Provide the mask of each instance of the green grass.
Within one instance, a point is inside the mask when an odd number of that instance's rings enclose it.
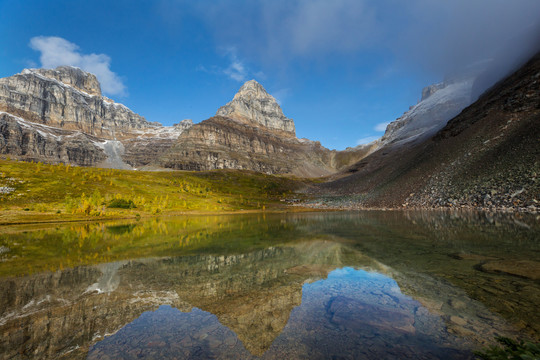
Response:
[[[15,190],[9,193],[0,194],[0,223],[8,223],[26,221],[72,220],[91,217],[132,217],[157,214],[230,212],[244,210],[273,210],[283,208],[281,200],[305,184],[305,181],[286,177],[268,175],[247,171],[225,170],[202,172],[168,171],[154,172],[75,167],[61,164],[57,165],[49,164],[20,162],[7,159],[0,161],[0,187],[8,187]]]

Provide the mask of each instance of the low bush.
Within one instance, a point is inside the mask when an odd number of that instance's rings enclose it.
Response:
[[[114,208],[129,209],[136,208],[136,207],[135,203],[131,200],[127,200],[122,198],[116,198],[112,200],[107,204],[108,209],[109,208]]]

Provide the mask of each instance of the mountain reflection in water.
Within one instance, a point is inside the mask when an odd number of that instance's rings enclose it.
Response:
[[[387,358],[408,356],[412,358],[471,358],[471,349],[489,344],[497,334],[539,341],[538,301],[540,293],[538,284],[539,262],[538,224],[535,218],[491,217],[485,214],[469,214],[397,212],[364,212],[184,218],[110,224],[81,225],[83,230],[73,225],[22,232],[15,228],[0,234],[1,246],[10,250],[1,254],[0,303],[1,358],[79,358],[102,359],[133,358]],[[97,264],[105,259],[113,262],[95,265],[77,249],[90,250]],[[55,267],[46,272],[39,270],[45,263]],[[54,260],[45,257],[54,248]]]
[[[285,327],[276,319],[276,331],[266,331],[255,324],[250,324],[250,333],[240,330],[238,337],[234,331],[243,325],[237,323],[224,326],[215,315],[196,308],[184,313],[169,306],[161,306],[154,312],[146,312],[117,333],[92,346],[88,359],[119,358],[126,357],[161,358],[237,358],[248,359],[258,357],[276,359],[306,358],[313,359],[327,359],[339,354],[347,354],[355,358],[407,357],[426,358],[469,358],[469,352],[456,350],[465,347],[463,342],[446,333],[444,323],[439,316],[431,314],[416,301],[401,293],[395,281],[383,275],[345,267],[330,272],[327,279],[304,284],[301,302],[295,309],[268,304],[276,310],[292,311]],[[266,327],[272,328],[274,324],[270,323]]]

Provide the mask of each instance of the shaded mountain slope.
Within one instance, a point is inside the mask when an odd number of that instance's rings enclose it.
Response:
[[[540,54],[516,72],[490,89],[476,102],[464,110],[433,137],[424,141],[412,141],[405,147],[395,143],[385,146],[343,172],[343,177],[321,185],[314,191],[319,194],[330,194],[350,200],[353,194],[354,206],[409,207],[469,206],[490,208],[513,207],[536,209],[540,191],[538,180],[540,165]]]

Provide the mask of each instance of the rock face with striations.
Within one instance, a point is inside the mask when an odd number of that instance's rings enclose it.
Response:
[[[198,170],[231,169],[250,170],[272,174],[291,174],[304,177],[316,177],[330,174],[338,169],[351,164],[365,156],[365,151],[355,149],[341,152],[331,151],[322,146],[319,142],[296,138],[293,120],[285,116],[277,102],[256,80],[250,80],[242,86],[231,102],[219,109],[215,116],[192,126],[182,133],[174,145],[158,159],[159,166],[169,168],[185,170]]]
[[[296,138],[293,120],[285,117],[276,100],[256,81],[250,80],[242,86],[232,101],[218,110],[216,116],[194,125],[180,135],[176,143],[158,160],[159,166],[173,169],[190,170],[235,169],[258,171],[271,174],[290,174],[309,177],[327,175],[335,170],[337,152],[326,149],[318,142]]]
[[[231,169],[250,170],[272,174],[294,174],[300,176],[321,176],[331,172],[330,160],[331,152],[317,143],[305,139],[301,140],[291,137],[284,137],[279,133],[260,127],[241,123],[225,117],[216,116],[195,125],[180,135],[175,145],[158,160],[161,167],[185,170],[196,170]]]
[[[250,80],[245,83],[234,97],[232,101],[218,109],[216,116],[226,117],[250,124],[255,125],[261,125],[268,129],[283,132],[283,134],[295,137],[295,128],[293,120],[284,116],[281,108],[273,96],[267,93],[261,84],[254,80]]]
[[[6,154],[22,160],[56,163],[60,162],[83,166],[111,167],[125,169],[146,164],[157,158],[159,154],[172,146],[178,135],[192,125],[191,120],[186,120],[172,127],[165,127],[157,123],[150,123],[123,105],[102,96],[100,85],[95,76],[78,68],[62,66],[55,69],[25,69],[21,73],[0,80],[0,154]]]
[[[124,169],[136,168],[155,169],[167,168],[189,170],[234,169],[250,170],[274,174],[292,174],[311,177],[330,174],[339,168],[355,162],[363,152],[356,151],[336,152],[324,148],[320,143],[296,138],[293,120],[285,116],[276,100],[258,83],[253,80],[246,82],[230,102],[218,110],[216,116],[195,125],[191,120],[185,120],[173,126],[165,127],[158,123],[151,123],[121,104],[102,96],[99,82],[95,76],[78,68],[63,66],[54,69],[27,69],[13,76],[0,79],[0,154],[6,154],[27,161],[61,162],[84,166],[110,167]]]
[[[106,161],[107,156],[103,149],[102,143],[95,137],[79,132],[68,130],[47,127],[43,125],[30,123],[21,118],[6,113],[0,112],[0,154],[7,154],[26,161],[42,161],[52,163],[62,162],[84,166],[92,166],[97,164],[101,164]]]
[[[57,80],[61,83],[72,87],[78,90],[91,95],[102,96],[100,84],[95,75],[84,71],[78,68],[69,66],[60,66],[55,69],[36,69],[23,71],[23,73],[32,73],[32,71],[44,77]]]
[[[158,125],[150,123],[124,106],[102,96],[99,83],[95,76],[77,68],[62,66],[55,69],[25,69],[19,74],[6,78],[0,79],[0,110],[22,118],[28,121],[69,130],[78,130],[88,134],[108,139],[112,139],[129,137],[134,130],[142,130]]]
[[[169,151],[169,150],[176,142],[180,134],[184,132],[193,126],[193,121],[190,119],[186,119],[170,127],[158,127],[141,132],[137,137],[123,140],[125,151],[122,157],[126,163],[136,168],[145,167],[156,170],[159,166],[156,161],[161,156]]]

